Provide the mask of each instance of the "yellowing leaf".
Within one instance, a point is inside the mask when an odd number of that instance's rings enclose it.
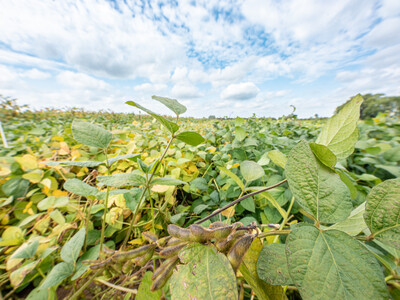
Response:
[[[70,152],[70,150],[68,146],[65,142],[60,142],[60,148],[58,152],[59,155],[68,155]]]
[[[9,168],[5,167],[0,167],[0,176],[8,176],[11,172],[11,170]]]
[[[171,186],[163,185],[154,185],[151,190],[154,192],[161,193],[162,193],[166,192],[169,188]]]
[[[71,152],[71,156],[72,160],[76,160],[77,158],[81,157],[81,153],[77,150],[72,150]]]
[[[52,196],[59,197],[68,196],[68,192],[59,190],[56,190],[52,192]]]
[[[128,242],[129,244],[134,245],[141,245],[143,244],[143,240],[141,238],[137,238],[135,239],[134,239]]]
[[[43,170],[37,169],[35,170],[30,172],[22,175],[23,178],[28,180],[32,183],[39,183],[42,178],[43,174],[44,174]]]
[[[60,142],[64,141],[64,137],[60,136],[55,136],[51,138],[53,139],[52,140]]]
[[[235,213],[235,207],[236,205],[233,206],[227,209],[220,213],[224,216],[228,218],[234,217],[233,216]]]
[[[21,167],[24,171],[30,169],[37,169],[38,167],[38,165],[36,157],[32,155],[28,154],[25,155],[21,157],[17,157],[13,158],[21,165]]]

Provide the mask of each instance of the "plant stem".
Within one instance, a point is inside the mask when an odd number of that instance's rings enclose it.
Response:
[[[128,293],[137,294],[138,291],[136,290],[131,289],[119,286],[98,278],[98,279],[95,280],[97,281],[112,288]]]
[[[290,230],[282,230],[278,231],[280,230],[274,231],[276,230],[273,230],[259,234],[258,238],[263,238],[268,236],[277,235],[287,235],[292,231]]]
[[[206,217],[194,223],[195,224],[200,224],[204,222],[209,219],[225,210],[234,205],[238,203],[243,200],[263,192],[267,191],[283,184],[288,180],[285,179],[278,183],[265,188],[258,191],[253,192],[237,199],[233,201],[225,206],[213,212],[213,213]]]
[[[99,270],[95,272],[92,277],[85,282],[78,291],[77,291],[71,296],[70,300],[77,300],[79,296],[88,286],[102,270]]]
[[[153,204],[153,200],[151,196],[150,188],[148,187],[147,189],[150,202],[151,209],[152,225],[153,231],[155,234],[155,222],[154,213]]]
[[[284,228],[284,227],[287,221],[295,200],[294,195],[291,200],[291,202],[284,218],[281,224],[279,229],[277,230],[280,231]],[[276,243],[278,240],[279,236],[277,235],[274,239],[273,243]]]
[[[100,253],[102,252],[103,248],[104,237],[106,222],[106,217],[108,210],[109,191],[109,186],[107,186],[106,193],[105,205],[104,210],[103,218],[102,223],[101,233],[100,242]],[[107,171],[107,175],[110,175],[110,167],[107,154],[107,151],[105,150],[106,161]]]
[[[151,174],[147,184],[139,200],[134,212],[130,225],[127,235],[126,235],[122,245],[121,244],[120,250],[124,250],[123,249],[126,245],[128,241],[133,228],[133,227],[137,214],[138,213],[144,197],[146,192],[149,187],[153,177],[157,169],[161,163],[165,156],[174,138],[174,136],[172,136],[167,145],[160,159],[157,163],[153,170],[152,174]]]

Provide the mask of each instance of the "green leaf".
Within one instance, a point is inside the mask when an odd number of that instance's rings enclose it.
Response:
[[[89,267],[89,265],[86,265],[82,263],[85,260],[94,260],[98,258],[100,249],[100,244],[93,247],[92,247],[81,256],[77,262],[75,274],[72,276],[71,280],[75,280],[79,278],[82,274],[84,274]]]
[[[164,177],[165,178],[157,178],[152,180],[151,184],[156,185],[162,185],[171,186],[184,185],[188,184],[187,182],[172,178],[168,178]]]
[[[238,126],[236,126],[235,129],[235,139],[241,142],[242,141],[244,140],[246,136],[246,132],[245,131],[242,127]]]
[[[252,181],[260,178],[265,175],[265,173],[262,167],[255,162],[246,160],[240,163],[240,170],[242,175],[247,182],[251,182]]]
[[[374,237],[382,242],[398,249],[400,249],[400,217],[399,219],[400,211],[400,178],[387,180],[374,187],[367,196],[364,218],[366,223]]]
[[[289,273],[294,283],[298,289],[303,299],[325,299],[329,300],[356,299],[388,299],[389,296],[383,274],[379,264],[375,258],[362,244],[343,232],[335,230],[321,231],[314,227],[303,223],[295,227],[286,239],[286,251]]]
[[[339,159],[343,159],[350,155],[354,150],[354,145],[358,138],[358,131],[356,126],[360,116],[360,107],[363,100],[362,95],[357,95],[336,114],[328,120],[327,124],[323,127],[321,132],[316,141],[316,143],[327,146],[337,157]]]
[[[77,120],[73,120],[71,128],[74,139],[78,142],[86,145],[106,149],[110,143],[112,139],[112,134],[108,131],[101,127],[90,123]]]
[[[99,176],[97,177],[98,181],[108,186],[114,187],[131,186],[139,186],[145,184],[145,178],[139,175],[130,173],[119,173],[115,174],[106,176]]]
[[[10,259],[28,259],[34,256],[37,250],[39,245],[39,241],[37,240],[33,240],[35,241],[30,241],[25,243],[18,248],[10,257]]]
[[[61,258],[62,259],[66,262],[71,264],[75,264],[84,243],[85,237],[85,228],[81,228],[68,242],[66,242],[61,250],[60,254]]]
[[[130,159],[135,158],[141,155],[139,154],[127,154],[125,155],[121,155],[114,157],[113,157],[109,159],[108,160],[109,165],[111,165],[116,162],[123,159]]]
[[[207,180],[205,178],[201,177],[198,177],[196,178],[190,182],[190,186],[192,186],[203,191],[207,191],[208,187]]]
[[[358,191],[354,184],[349,177],[344,171],[340,170],[336,170],[336,171],[340,177],[343,182],[345,183],[348,188],[350,192],[351,199],[356,199]]]
[[[126,104],[139,108],[141,110],[142,110],[150,115],[157,120],[163,125],[167,128],[167,130],[171,132],[173,135],[179,128],[179,127],[176,123],[172,122],[157,114],[132,101],[127,101]]]
[[[98,193],[98,189],[78,179],[74,178],[72,179],[68,179],[64,184],[64,189],[71,193],[86,197],[88,197],[91,195],[95,195]]]
[[[205,140],[201,135],[196,132],[190,131],[180,132],[176,137],[177,139],[186,143],[192,146],[196,146],[203,143]]]
[[[252,197],[250,197],[246,199],[241,201],[240,204],[241,206],[247,210],[253,212],[254,214],[255,210],[255,206],[254,201]]]
[[[37,204],[37,208],[40,210],[46,210],[50,208],[64,207],[68,205],[69,203],[69,198],[65,196],[60,197],[50,196],[42,200]]]
[[[160,102],[170,109],[172,111],[178,116],[186,112],[187,110],[187,108],[183,105],[179,103],[176,99],[172,99],[164,97],[157,96],[153,95],[151,98]]]
[[[258,299],[267,300],[286,300],[287,298],[283,289],[281,286],[273,286],[268,284],[259,278],[257,271],[257,260],[261,252],[262,246],[260,239],[256,238],[253,242],[251,246],[245,255],[242,263],[239,269],[243,275],[246,281],[251,287],[257,295]]]
[[[179,255],[182,265],[178,266],[178,271],[174,272],[170,281],[171,299],[221,299],[225,300],[238,298],[236,277],[228,259],[222,254],[217,251],[215,247],[195,243],[180,251]]]
[[[127,193],[124,193],[124,197],[126,204],[127,207],[133,212],[134,212],[141,196],[141,194],[146,190],[138,189],[140,188],[136,188]]]
[[[277,165],[282,168],[285,168],[285,166],[287,162],[287,157],[283,153],[278,150],[272,150],[268,152],[267,156]]]
[[[109,196],[119,195],[120,194],[124,194],[130,191],[131,190],[123,189],[114,189],[109,191]],[[102,191],[97,194],[96,197],[99,200],[105,200],[107,195],[107,193],[106,191]]]
[[[12,178],[5,182],[1,187],[2,191],[8,196],[14,196],[14,198],[19,198],[24,196],[28,190],[30,183],[28,180],[20,178],[21,177],[15,177],[17,178]]]
[[[135,300],[157,300],[161,299],[161,290],[159,290],[152,292],[150,289],[152,282],[151,278],[153,274],[152,272],[148,271],[144,274],[144,275],[139,286],[137,296],[136,294]]]
[[[333,168],[336,164],[337,163],[337,159],[334,153],[328,148],[326,146],[315,143],[309,143],[309,145],[315,156],[325,165],[330,168]]]
[[[96,161],[51,161],[45,163],[49,166],[67,165],[69,166],[88,167],[94,167],[98,166],[104,162]]]
[[[374,166],[377,168],[379,168],[384,170],[388,172],[397,177],[400,177],[400,167],[398,166],[396,166],[382,165],[379,164]]]
[[[260,278],[266,282],[272,285],[291,285],[292,281],[290,277],[288,269],[286,256],[285,251],[285,244],[280,244],[275,243],[270,245],[266,244],[261,251],[257,263],[257,273]]]
[[[29,294],[25,300],[45,300],[43,299],[50,300],[55,300],[57,299],[57,295],[54,289],[40,289],[39,287],[34,289],[29,293]]]
[[[328,228],[330,231],[330,229],[334,229],[342,231],[350,235],[351,236],[355,236],[357,235],[365,229],[367,228],[367,226],[365,222],[363,217],[365,210],[365,203],[363,203],[353,210],[348,218],[333,225]]]
[[[335,172],[324,165],[317,160],[307,142],[301,140],[291,151],[289,155],[285,170],[290,190],[296,198],[299,204],[304,210],[312,215],[321,222],[335,223],[345,219],[350,215],[352,208],[352,204],[349,191],[347,187],[341,180],[339,176]]]
[[[47,289],[59,284],[65,279],[69,277],[74,271],[74,265],[69,263],[63,262],[61,262],[54,267],[47,276],[43,283],[42,284],[39,288],[41,290]]]
[[[242,191],[244,190],[245,186],[240,178],[235,174],[229,170],[223,167],[218,167],[218,169],[227,175],[234,180],[236,184],[240,187]]]

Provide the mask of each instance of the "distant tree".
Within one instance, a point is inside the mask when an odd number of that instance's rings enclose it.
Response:
[[[360,119],[366,119],[375,117],[379,112],[386,113],[392,116],[400,116],[400,96],[384,96],[384,94],[367,94],[363,95],[364,101],[361,106],[360,111]],[[347,101],[343,104],[337,107],[335,113],[338,113],[353,97]]]
[[[211,115],[207,118],[210,119],[215,119],[216,118],[215,115]]]

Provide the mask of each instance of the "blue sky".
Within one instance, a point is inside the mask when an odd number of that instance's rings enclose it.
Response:
[[[199,117],[212,115],[221,116],[269,116],[278,117],[291,112],[290,105],[294,105],[300,118],[315,115],[330,116],[336,107],[357,93],[384,93],[388,95],[400,95],[400,1],[319,0],[258,0],[236,1],[231,0],[181,1],[102,1],[91,0],[69,1],[36,0],[16,1],[0,0],[0,94],[18,99],[20,104],[28,104],[33,108],[53,107],[57,108],[80,107],[90,110],[136,111],[123,103],[128,100],[134,100],[159,113],[168,114],[166,109],[151,99],[154,94],[177,99],[188,107],[187,116]]]

